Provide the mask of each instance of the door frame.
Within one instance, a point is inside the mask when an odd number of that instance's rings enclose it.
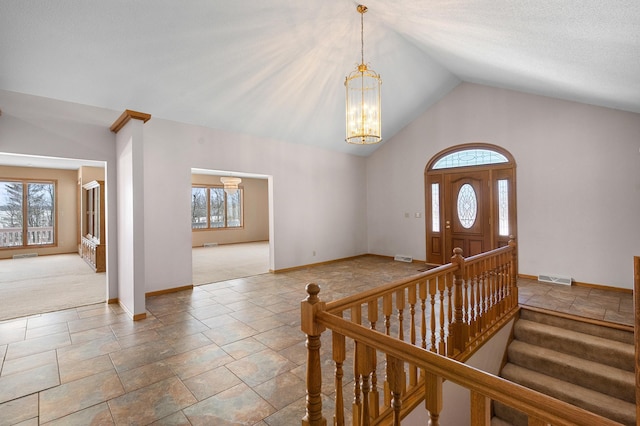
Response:
[[[427,264],[438,265],[449,263],[453,252],[447,253],[448,247],[452,247],[452,239],[451,230],[446,227],[446,221],[445,210],[446,202],[450,200],[453,194],[448,194],[447,176],[467,172],[488,171],[489,212],[488,231],[489,250],[507,245],[510,239],[515,239],[517,235],[516,188],[516,164],[513,156],[505,149],[496,145],[485,143],[468,143],[449,147],[439,152],[429,160],[425,168],[424,176],[425,182],[425,239]],[[497,152],[506,158],[507,162],[446,168],[434,169],[435,164],[444,157],[453,153],[472,149],[479,149]],[[509,235],[500,235],[499,229],[498,204],[498,180],[508,180],[508,213]],[[432,184],[438,184],[437,209],[432,209]],[[438,215],[438,219],[434,225],[434,214]],[[469,256],[466,252],[462,256]]]

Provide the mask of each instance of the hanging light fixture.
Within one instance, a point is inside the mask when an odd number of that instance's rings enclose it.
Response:
[[[220,180],[223,185],[224,185],[224,189],[228,194],[232,194],[236,192],[238,190],[238,186],[241,182],[241,178],[235,177],[221,177]]]
[[[381,76],[368,67],[364,61],[363,18],[368,9],[363,5],[358,5],[357,10],[361,15],[361,63],[345,78],[346,94],[346,142],[354,144],[374,144],[381,141],[381,104],[380,100]]]

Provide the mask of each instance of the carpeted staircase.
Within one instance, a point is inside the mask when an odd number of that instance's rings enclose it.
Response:
[[[507,350],[508,359],[500,374],[504,378],[626,425],[636,425],[634,358],[633,332],[574,320],[523,308],[519,319],[514,326],[514,338]],[[492,421],[492,426],[515,425],[527,425],[527,418],[521,413],[496,402],[494,406],[495,417]]]

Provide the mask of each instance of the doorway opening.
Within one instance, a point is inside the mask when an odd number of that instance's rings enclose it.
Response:
[[[468,257],[507,245],[509,240],[516,237],[517,229],[516,200],[516,164],[512,155],[504,149],[495,145],[483,143],[470,143],[447,148],[435,155],[427,164],[425,172],[426,251],[428,264],[439,265],[449,262],[455,247],[463,249],[463,256]]]
[[[206,284],[269,273],[272,260],[270,206],[269,200],[270,192],[269,177],[265,175],[226,171],[191,168],[191,224],[192,256],[192,284],[197,285]],[[223,180],[228,182],[230,176],[236,181],[235,188],[226,188]]]
[[[83,241],[89,239],[104,249],[108,244],[105,230],[106,216],[103,211],[107,201],[91,204],[97,206],[89,221],[83,185],[91,181],[99,181],[106,185],[106,162],[100,161],[4,153],[0,153],[0,260],[3,272],[0,282],[0,320],[39,314],[105,302],[108,297],[107,273],[105,272],[106,258],[102,256],[99,269],[96,262],[91,263],[83,254]],[[50,182],[44,188],[49,190],[49,198],[39,199],[39,192],[22,191],[22,199],[16,196],[15,187],[20,182],[44,182]],[[48,203],[52,206],[47,221],[37,216],[39,209]],[[9,212],[14,210],[21,211],[28,218],[20,220],[10,220]],[[87,227],[90,222],[93,226],[94,231],[88,236]],[[103,198],[106,191],[100,190]],[[22,234],[21,238],[10,237]]]

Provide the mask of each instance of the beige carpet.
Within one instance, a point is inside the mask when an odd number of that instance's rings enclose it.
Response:
[[[222,245],[218,246],[194,248],[192,252],[192,281],[194,285],[198,285],[257,275],[269,272],[269,241],[259,242]]]
[[[106,298],[106,273],[96,273],[76,254],[65,254],[29,258],[0,260],[0,321],[104,302]],[[193,248],[193,285],[211,283],[261,274],[269,272],[269,242],[256,242],[258,243],[233,244],[207,248]]]
[[[78,254],[63,254],[19,259],[0,259],[0,320],[8,319],[104,302],[106,295],[106,274],[94,272]]]

